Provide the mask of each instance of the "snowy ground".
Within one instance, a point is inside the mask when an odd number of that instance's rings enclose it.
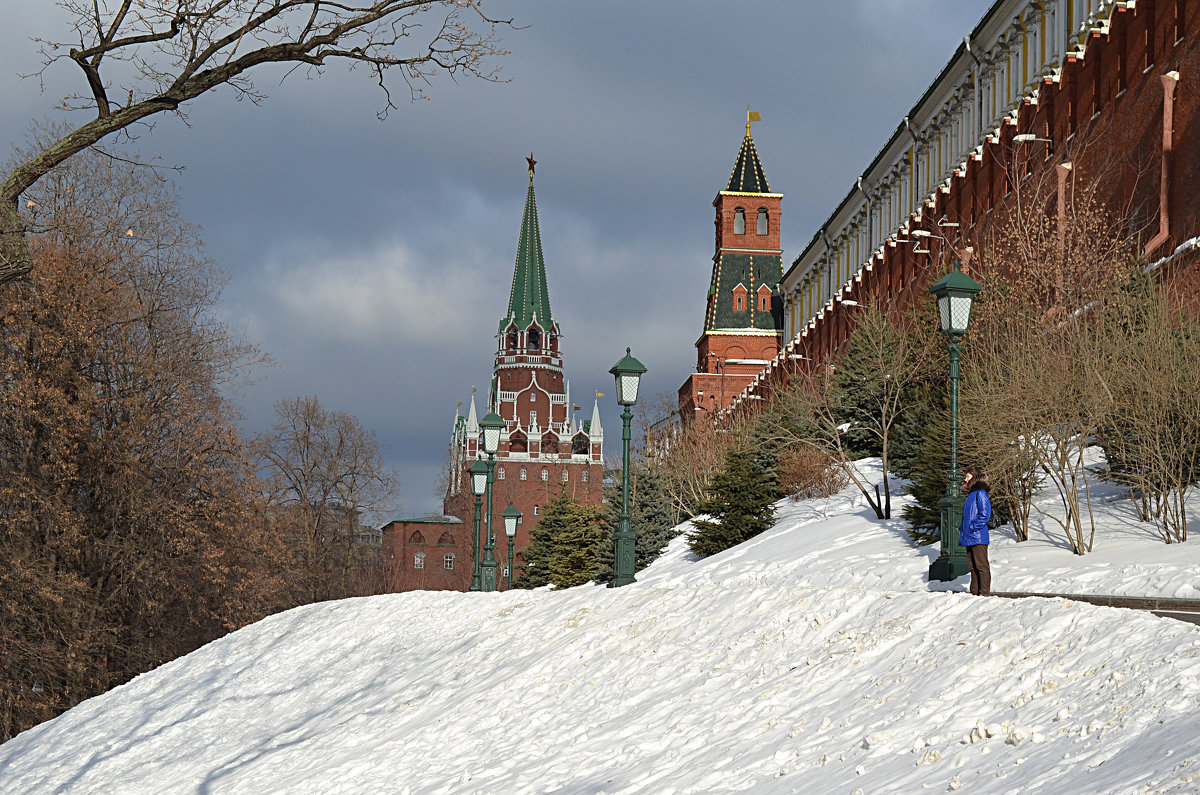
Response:
[[[307,606],[266,619],[160,668],[0,746],[0,792],[11,793],[713,793],[739,791],[824,793],[1009,792],[1105,793],[1200,792],[1200,628],[1147,614],[1050,599],[980,599],[964,593],[966,579],[932,588],[924,579],[935,550],[911,545],[900,521],[877,523],[850,491],[827,500],[780,504],[778,526],[747,544],[707,560],[695,561],[679,542],[631,587],[485,594],[412,593]],[[1003,527],[992,541],[996,589],[1194,596],[1200,583],[1200,540],[1167,547],[1104,491],[1095,553],[1080,560],[1039,528],[1031,541],[1016,545]]]

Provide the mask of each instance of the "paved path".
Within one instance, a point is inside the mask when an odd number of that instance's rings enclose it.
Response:
[[[993,596],[1008,598],[1041,597],[1050,598],[1060,598],[1106,606],[1149,611],[1156,615],[1200,625],[1200,600],[1171,598],[1115,596],[1099,595],[1027,592],[993,592]]]

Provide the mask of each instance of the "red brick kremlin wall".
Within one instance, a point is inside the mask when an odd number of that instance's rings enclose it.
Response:
[[[1176,252],[1176,248],[1200,233],[1200,2],[1139,0],[1132,8],[1118,8],[1107,33],[1092,30],[1084,58],[1069,56],[1058,82],[1043,80],[1035,103],[1028,100],[983,148],[982,156],[969,158],[965,172],[959,172],[910,227],[945,236],[960,249],[984,238],[989,223],[1003,215],[1010,173],[1024,169],[1051,169],[1068,158],[1072,165],[1069,180],[1101,180],[1101,195],[1111,207],[1129,212],[1144,232],[1140,252],[1150,264],[1169,258],[1157,268],[1162,281],[1199,311],[1196,286],[1200,273],[1200,258],[1194,250]],[[928,286],[946,272],[953,257],[934,248],[932,255],[914,253],[914,245],[889,244],[853,280],[843,297],[865,305],[874,297],[895,308],[908,308],[920,300]],[[798,362],[818,362],[840,351],[851,334],[856,308],[837,302],[807,333],[791,341],[747,389],[746,395],[766,396]],[[1019,132],[1053,140],[1053,151],[1045,158],[1046,142],[1013,142]],[[1170,103],[1173,112],[1164,146],[1164,110]],[[960,227],[938,227],[937,220],[944,217]],[[752,409],[759,401],[741,401],[741,409]]]

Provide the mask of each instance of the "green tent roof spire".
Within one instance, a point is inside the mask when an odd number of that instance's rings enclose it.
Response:
[[[508,310],[500,325],[501,333],[512,321],[523,331],[535,321],[544,331],[549,331],[555,324],[550,307],[533,181],[533,162],[531,154],[529,167],[530,179],[522,221]]]
[[[726,190],[730,192],[755,193],[767,193],[771,192],[750,131],[750,124],[747,122],[745,135]]]

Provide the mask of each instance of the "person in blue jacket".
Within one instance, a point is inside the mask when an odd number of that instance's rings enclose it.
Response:
[[[989,493],[988,476],[983,471],[967,469],[964,476],[963,489],[965,496],[958,544],[966,549],[971,577],[970,592],[975,595],[990,596],[991,576],[988,554],[990,539],[988,526],[992,510]]]

